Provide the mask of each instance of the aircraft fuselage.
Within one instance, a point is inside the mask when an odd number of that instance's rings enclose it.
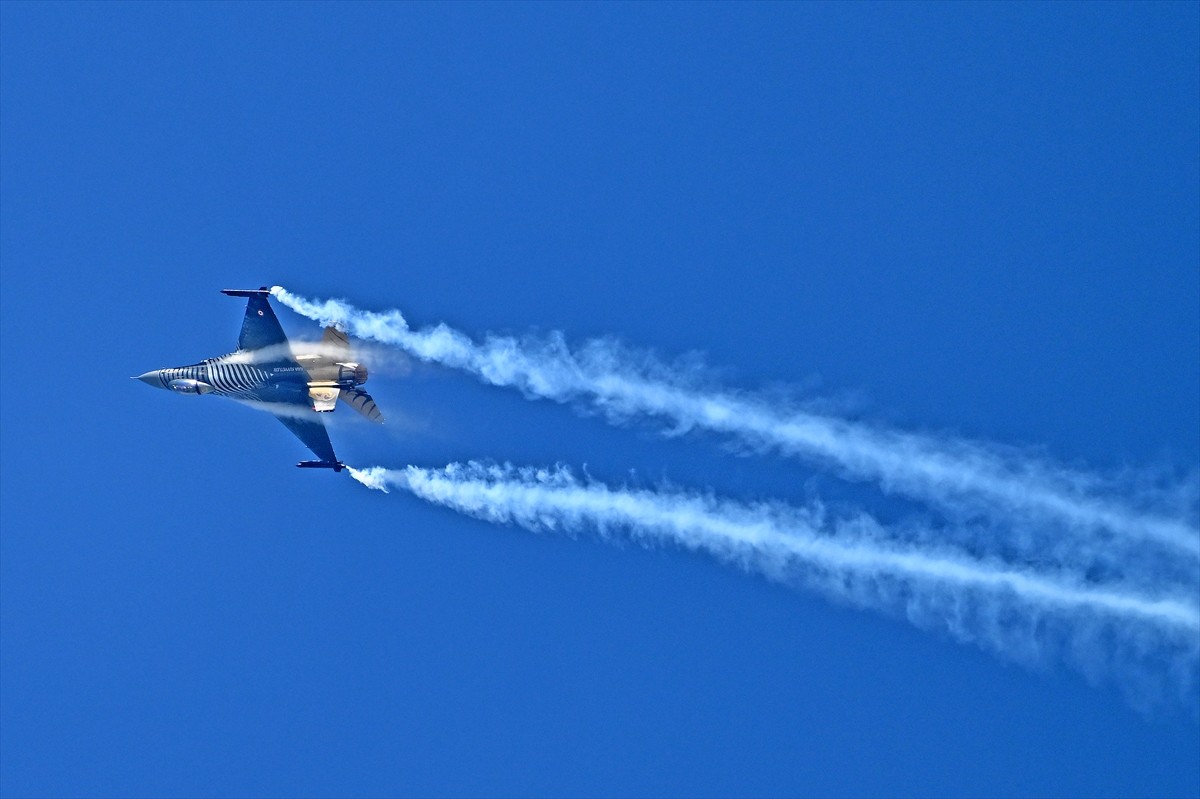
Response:
[[[135,378],[149,385],[187,395],[214,394],[252,402],[298,404],[303,397],[308,397],[308,403],[313,411],[328,411],[333,409],[328,394],[335,400],[340,389],[351,389],[366,382],[367,370],[359,364],[336,362],[319,354],[301,354],[293,357],[304,366],[262,360],[253,352],[236,352],[221,357],[206,359],[196,364],[152,370]]]

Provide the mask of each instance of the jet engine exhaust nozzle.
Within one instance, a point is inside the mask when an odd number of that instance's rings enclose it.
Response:
[[[339,363],[337,382],[344,387],[352,387],[367,382],[368,376],[368,371],[366,366],[358,363]]]

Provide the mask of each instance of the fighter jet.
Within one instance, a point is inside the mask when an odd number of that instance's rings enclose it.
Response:
[[[222,290],[223,295],[249,298],[236,352],[188,366],[152,370],[133,379],[183,395],[215,394],[259,405],[272,413],[320,459],[298,462],[297,467],[341,470],[345,467],[337,458],[320,414],[333,411],[339,399],[373,422],[382,423],[384,419],[371,396],[359,387],[367,381],[368,369],[363,365],[353,361],[347,335],[333,326],[325,329],[321,344],[293,350],[269,302],[269,288],[254,290]]]

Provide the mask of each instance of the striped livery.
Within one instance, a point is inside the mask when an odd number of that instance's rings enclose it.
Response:
[[[156,372],[162,388],[170,388],[173,380],[190,380],[200,382],[212,387],[212,393],[254,401],[265,401],[254,391],[270,383],[270,373],[254,365],[246,363],[243,353],[233,353],[222,357],[206,359],[198,364],[189,366],[161,369]]]
[[[359,387],[368,377],[367,367],[353,361],[347,334],[332,327],[326,328],[322,342],[311,352],[294,352],[268,301],[270,291],[266,288],[255,290],[226,290],[222,293],[249,298],[236,352],[191,365],[154,370],[134,378],[153,386],[188,395],[214,394],[264,405],[321,460],[298,464],[339,470],[344,467],[337,459],[320,414],[333,410],[340,400],[373,422],[382,422],[383,418],[371,396]]]

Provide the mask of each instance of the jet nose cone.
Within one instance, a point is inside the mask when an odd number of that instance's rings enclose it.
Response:
[[[132,378],[143,382],[154,387],[162,387],[158,370],[152,370]]]

